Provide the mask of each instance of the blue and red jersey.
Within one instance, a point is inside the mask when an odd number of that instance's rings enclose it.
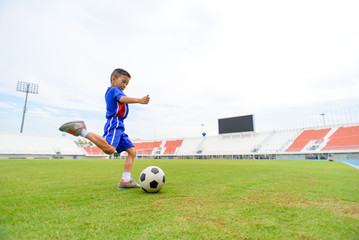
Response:
[[[105,138],[108,143],[116,147],[116,151],[119,153],[128,148],[134,147],[133,143],[129,140],[128,135],[124,133],[125,127],[123,121],[127,117],[128,113],[128,104],[121,103],[120,100],[121,97],[126,96],[123,92],[119,87],[109,87],[106,92],[105,96],[106,104],[106,115],[107,121],[104,127],[104,133],[103,137]]]
[[[107,113],[106,111],[106,118],[109,119],[113,117],[118,117],[122,119],[126,118],[128,114],[128,104],[121,103],[119,99],[123,96],[126,96],[123,92],[119,87],[109,87],[107,90],[105,96]]]

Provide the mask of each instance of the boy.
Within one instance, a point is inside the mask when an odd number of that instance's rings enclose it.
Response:
[[[61,126],[59,130],[65,132],[69,133],[75,136],[82,136],[88,139],[97,145],[101,150],[107,154],[112,154],[116,151],[120,153],[125,150],[128,153],[124,165],[123,175],[118,187],[119,189],[126,188],[139,188],[140,186],[131,176],[131,172],[134,160],[136,156],[136,151],[133,143],[129,140],[128,135],[124,133],[125,129],[123,121],[128,116],[128,104],[135,103],[144,104],[148,104],[150,100],[149,95],[139,98],[127,97],[123,92],[129,83],[131,78],[130,74],[126,71],[122,69],[115,69],[111,75],[111,87],[108,88],[105,96],[107,113],[106,111],[107,124],[105,124],[103,137],[92,132],[88,132],[84,121],[75,121],[66,123]]]

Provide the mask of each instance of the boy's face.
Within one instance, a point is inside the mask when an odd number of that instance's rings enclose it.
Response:
[[[119,87],[123,92],[129,83],[130,79],[130,78],[124,75],[120,75],[117,79],[114,77],[112,79],[112,87],[114,86]]]

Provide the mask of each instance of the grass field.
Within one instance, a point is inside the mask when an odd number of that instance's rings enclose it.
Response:
[[[166,184],[158,194],[149,194],[139,189],[117,190],[117,186],[122,170],[123,160],[0,160],[0,214],[0,239],[7,239],[359,239],[359,170],[342,163],[306,161],[206,160],[136,160],[133,171],[133,177],[137,180],[140,173],[146,166],[155,165],[161,167],[166,175]]]

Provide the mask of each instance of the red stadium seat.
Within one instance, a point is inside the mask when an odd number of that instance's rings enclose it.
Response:
[[[153,154],[153,150],[156,148],[160,148],[162,141],[156,141],[154,142],[146,142],[134,143],[134,145],[136,149],[138,155]]]
[[[285,152],[299,152],[311,141],[315,140],[319,140],[319,141],[323,139],[331,129],[332,128],[325,128],[327,129],[311,130],[307,130],[302,132],[287,149]]]
[[[167,140],[164,146],[165,150],[164,154],[174,154],[179,146],[182,144],[183,140]]]
[[[359,149],[359,126],[356,126],[352,127],[341,127],[336,131],[329,137],[329,140],[326,145],[322,150],[323,151],[340,150],[344,150]]]

